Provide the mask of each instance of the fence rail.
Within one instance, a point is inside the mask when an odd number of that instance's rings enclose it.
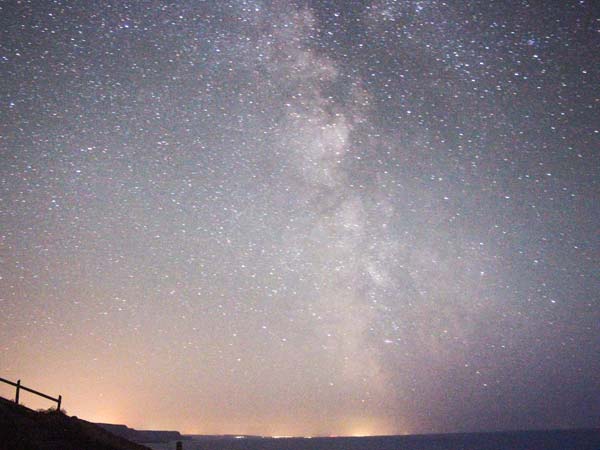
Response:
[[[47,399],[57,403],[57,411],[60,411],[62,400],[62,396],[60,395],[56,398],[55,398],[43,393],[25,386],[21,385],[21,380],[18,379],[16,383],[5,379],[0,377],[0,381],[16,387],[15,403],[19,404],[20,389],[29,392]]]

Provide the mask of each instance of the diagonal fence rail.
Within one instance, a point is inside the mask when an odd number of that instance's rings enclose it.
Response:
[[[57,399],[48,395],[25,386],[21,385],[21,380],[17,380],[16,383],[6,379],[0,377],[0,381],[16,387],[15,403],[19,404],[20,389],[29,392],[47,399],[57,403],[57,411],[60,411],[62,401],[62,397],[60,394]]]

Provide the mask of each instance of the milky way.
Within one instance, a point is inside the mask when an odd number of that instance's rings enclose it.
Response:
[[[6,2],[1,6],[0,279],[0,375],[65,398],[65,409],[86,419],[200,433],[311,434],[374,434],[595,426],[600,418],[600,332],[598,234],[600,20],[591,2],[449,2],[404,0],[293,2],[277,1]]]

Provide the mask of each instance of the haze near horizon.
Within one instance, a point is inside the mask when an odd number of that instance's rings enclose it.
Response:
[[[599,20],[594,2],[379,0],[365,1],[84,1],[74,2],[8,1],[0,5],[0,259],[0,375],[53,395],[62,394],[66,411],[87,420],[190,433],[280,435],[355,435],[594,427],[600,419],[599,239]],[[12,389],[0,387],[0,395],[11,397]]]

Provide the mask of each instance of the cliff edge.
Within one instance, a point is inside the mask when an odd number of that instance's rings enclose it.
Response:
[[[0,397],[0,450],[37,450],[41,449],[54,450],[149,450],[148,447],[128,441],[122,437],[118,436],[95,424],[74,417],[70,417],[58,411],[51,411],[37,412],[8,400]]]

